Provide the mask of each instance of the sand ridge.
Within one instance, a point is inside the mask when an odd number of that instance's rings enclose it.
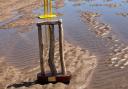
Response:
[[[6,67],[6,68],[0,70],[4,70],[1,72],[3,76],[4,74],[7,79],[7,81],[4,80],[4,77],[2,77],[1,76],[1,81],[6,81],[4,82],[0,82],[1,88],[3,87],[3,89],[36,89],[69,89],[83,89],[87,87],[88,85],[94,70],[96,66],[96,57],[89,52],[88,50],[84,50],[82,49],[78,46],[74,46],[71,44],[67,42],[65,42],[64,45],[64,51],[65,59],[67,70],[67,71],[71,73],[72,75],[71,83],[69,85],[65,85],[61,83],[53,84],[43,85],[43,86],[38,84],[34,84],[36,79],[36,74],[39,73],[40,69],[39,66],[35,67],[34,69],[22,72],[19,71],[21,70],[18,70],[12,67],[11,68],[8,72],[4,72],[5,70],[9,70],[7,69],[11,67],[8,65],[2,65],[1,68]],[[58,69],[59,71],[59,57],[57,51],[59,46],[58,45],[58,41],[56,44],[56,49],[55,58],[56,58],[55,62],[56,66]],[[8,74],[10,75],[5,75]],[[3,63],[2,61],[1,63]],[[11,76],[13,77],[10,77]]]
[[[112,32],[112,28],[108,25],[104,23],[100,22],[96,19],[101,15],[98,13],[88,11],[84,11],[81,16],[83,21],[89,25],[89,27],[92,32],[96,33],[96,37],[97,36],[101,38],[105,41],[107,42],[106,47],[108,47],[110,50],[109,56],[108,57],[104,57],[98,58],[97,65],[96,69],[93,75],[92,80],[88,88],[89,89],[127,89],[128,87],[128,78],[127,74],[128,72],[127,68],[128,62],[128,49],[127,45],[123,42]]]
[[[113,33],[112,30],[111,26],[107,24],[101,22],[97,20],[97,17],[102,16],[99,14],[94,12],[90,12],[89,11],[85,12],[82,12],[81,16],[83,21],[88,23],[89,26],[91,31],[95,32],[96,34],[96,36],[100,37],[107,42],[106,46],[110,48],[109,49],[112,51],[109,53],[110,57],[109,57],[112,64],[110,65],[113,66],[123,68],[128,65],[128,48],[127,44],[126,44],[119,39],[116,34]]]
[[[90,25],[90,30],[97,34],[96,36],[100,37],[107,41],[108,42],[107,46],[111,46],[110,49],[112,51],[110,54],[110,58],[106,57],[104,58],[98,59],[87,50],[84,50],[67,42],[66,41],[65,48],[65,55],[67,70],[71,73],[73,77],[69,86],[67,86],[61,83],[58,83],[54,85],[50,84],[42,86],[37,84],[34,84],[34,80],[36,79],[36,74],[40,71],[39,66],[35,67],[30,70],[22,72],[18,69],[12,66],[7,64],[3,59],[6,59],[6,57],[1,57],[0,60],[2,60],[0,63],[0,70],[2,70],[0,75],[0,88],[5,89],[8,87],[8,89],[60,89],[128,89],[128,79],[127,72],[128,74],[127,68],[128,62],[127,58],[128,50],[127,45],[126,45],[118,39],[115,39],[119,37],[114,36],[116,35],[111,34],[111,26],[102,22],[98,22],[97,20],[101,15],[98,13],[91,12],[87,12],[82,14],[83,20]],[[0,28],[9,28],[27,26],[31,24],[33,24],[33,19],[36,15],[30,14],[33,8],[37,8],[39,5],[38,1],[34,0],[34,1],[29,0],[29,1],[24,0],[18,1],[20,0],[9,0],[7,3],[5,0],[1,0],[0,3],[0,11],[1,9],[0,16],[2,21],[0,21],[0,22],[4,22]],[[58,53],[56,52],[55,56],[57,60],[55,61],[57,66],[57,68],[59,68],[58,59]],[[111,7],[117,7],[121,5],[119,5],[115,5]],[[118,14],[126,16],[128,14]],[[25,34],[20,34],[21,37]],[[110,6],[107,3],[106,6]],[[13,5],[16,4],[18,5]]]

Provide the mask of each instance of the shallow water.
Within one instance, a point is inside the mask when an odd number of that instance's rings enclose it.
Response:
[[[104,54],[100,56],[107,56],[109,52],[108,48],[105,46],[106,42],[99,37],[96,37],[96,34],[88,30],[89,29],[88,25],[81,20],[80,16],[80,12],[83,11],[93,11],[102,14],[101,19],[101,21],[111,25],[114,33],[114,35],[118,36],[118,38],[126,44],[128,44],[128,29],[127,25],[128,21],[128,16],[124,17],[116,14],[119,13],[128,12],[128,3],[124,3],[125,0],[109,0],[111,1],[103,0],[65,0],[64,2],[63,0],[60,6],[57,10],[54,10],[58,13],[61,13],[62,16],[58,17],[63,19],[64,31],[65,35],[65,39],[73,43],[82,47],[83,48],[87,48],[94,53],[102,54]],[[0,32],[0,55],[6,59],[9,63],[13,64],[17,67],[21,68],[22,69],[31,69],[31,68],[36,66],[39,65],[38,43],[37,33],[37,29],[35,24],[31,26],[20,27],[8,29],[1,29]],[[38,8],[33,10],[33,14],[38,15],[42,13],[42,8]],[[105,5],[109,3],[116,3],[117,5],[117,7],[110,7]],[[20,17],[15,17],[15,18],[4,22],[0,24],[5,24],[12,21],[10,20],[13,20],[18,18]]]

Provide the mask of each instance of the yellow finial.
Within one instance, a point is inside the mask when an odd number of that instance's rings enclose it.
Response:
[[[39,18],[44,19],[48,18],[52,18],[57,17],[55,16],[57,15],[53,14],[52,9],[53,8],[52,5],[52,0],[44,0],[44,14],[40,16],[39,17]]]
[[[46,9],[47,5],[46,7],[46,0],[44,0],[44,14],[45,16],[47,12]]]
[[[50,0],[50,15],[52,15],[52,0]]]

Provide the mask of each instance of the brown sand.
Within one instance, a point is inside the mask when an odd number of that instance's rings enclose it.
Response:
[[[109,45],[110,47],[111,52],[110,55],[110,57],[111,55],[110,60],[112,64],[111,66],[113,66],[123,68],[128,65],[128,46],[124,44],[124,43],[120,41],[116,35],[117,34],[113,34],[111,30],[112,30],[110,26],[104,23],[101,23],[101,22],[97,20],[97,17],[101,16],[97,13],[91,12],[83,12],[81,16],[82,16],[83,20],[83,21],[87,22],[90,27],[91,30],[96,33],[96,35],[102,38],[102,39],[107,41],[107,43],[111,44]]]
[[[16,89],[14,88],[23,89],[73,89],[128,89],[128,77],[127,66],[128,62],[122,58],[124,62],[121,65],[122,66],[115,67],[118,63],[120,64],[120,58],[110,66],[109,66],[111,62],[113,62],[112,58],[114,58],[115,54],[113,55],[112,53],[112,57],[111,60],[107,60],[107,58],[99,59],[97,61],[99,62],[96,62],[95,56],[91,55],[89,51],[85,50],[85,51],[80,48],[81,47],[76,47],[68,43],[65,43],[65,52],[66,66],[68,71],[70,71],[73,77],[70,84],[69,85],[65,85],[61,83],[44,85],[43,86],[36,84],[36,85],[32,82],[36,79],[36,75],[39,71],[39,66],[36,67],[31,70],[26,71],[22,72],[18,69],[8,64],[3,60],[7,59],[5,57],[1,57],[0,60],[0,89],[6,89],[7,87],[10,89]],[[33,0],[35,1],[29,0],[10,0],[6,1],[4,0],[0,0],[0,11],[1,9],[0,16],[0,22],[3,22],[7,20],[7,24],[3,24],[5,25],[0,27],[0,28],[4,28],[19,27],[19,22],[23,27],[27,23],[33,23],[33,18],[36,17],[32,14],[32,9],[37,7],[40,6],[39,1]],[[111,30],[109,26],[103,23],[102,24],[96,21],[95,22],[95,17],[99,16],[98,14],[94,13],[87,13],[82,15],[86,16],[84,18],[90,26],[95,33],[103,38],[110,33],[110,29]],[[116,54],[120,52],[121,51],[115,50],[116,49],[120,47],[122,51],[120,55],[125,54],[127,54],[122,57],[126,57],[127,60],[127,58],[128,50],[126,46],[123,46],[123,49],[120,43],[117,47],[117,43],[115,43],[116,39],[114,42],[114,49],[112,48],[112,51],[118,51]],[[12,18],[16,16],[15,12],[18,12],[18,15],[20,15],[18,19],[17,18],[13,20]],[[113,38],[112,37],[108,37],[108,39],[113,40]],[[56,58],[58,61],[57,51],[56,53]],[[56,65],[59,66],[58,62],[56,60]],[[101,30],[99,24],[103,26]],[[88,18],[92,17],[92,19]],[[122,68],[124,69],[120,69],[120,67]],[[93,71],[94,69],[95,67],[95,71]],[[98,30],[94,29],[97,28]],[[116,5],[113,6],[116,7]],[[97,26],[97,27],[94,26],[98,25]],[[103,29],[106,28],[108,29]]]
[[[35,14],[34,15],[33,10],[39,8],[43,6],[43,0],[42,1],[40,0],[21,0],[23,1],[17,0],[13,0],[13,1],[11,0],[7,1],[1,0],[0,3],[0,22],[5,23],[1,25],[0,26],[1,29],[12,28],[26,26],[31,25],[35,23],[35,18],[37,18],[39,14]],[[64,6],[64,1],[60,3],[59,1],[60,0],[56,1],[58,5],[57,7],[55,6],[52,7],[59,8]],[[57,12],[57,16],[61,16],[64,14],[58,13]],[[43,15],[43,12],[42,13]]]
[[[74,46],[66,42],[65,43],[64,48],[65,52],[64,50],[65,59],[66,63],[67,71],[69,71],[72,75],[71,83],[69,85],[65,85],[61,83],[53,84],[41,85],[32,83],[36,80],[36,74],[40,72],[39,66],[36,67],[31,70],[26,71],[22,72],[21,71],[17,69],[12,66],[11,66],[4,61],[5,60],[4,57],[1,57],[0,66],[0,89],[19,89],[53,89],[83,89],[87,87],[89,83],[91,77],[94,69],[96,66],[96,57],[89,52],[88,50],[84,50],[77,46]],[[58,43],[56,43],[56,51],[55,56],[56,60],[55,62],[57,67],[57,69],[60,65],[58,61],[59,59],[58,52]]]
[[[41,7],[41,1],[39,0],[34,0],[30,1],[32,0],[26,0],[28,1],[24,0],[20,1],[21,0],[15,0],[11,1],[13,0],[6,1],[2,0],[4,1],[0,1],[0,11],[1,9],[0,16],[0,22],[7,22],[0,27],[1,28],[11,28],[15,27],[31,25],[33,22],[34,24],[34,18],[36,17],[32,12],[32,10],[36,8]]]
[[[92,81],[91,81],[89,86],[88,89],[128,89],[128,68],[127,70],[128,64],[128,46],[119,40],[115,33],[114,35],[111,30],[112,30],[110,26],[97,20],[97,17],[101,16],[97,13],[93,12],[86,11],[88,12],[83,12],[81,16],[82,16],[82,20],[88,24],[90,28],[91,31],[95,32],[97,36],[102,38],[103,40],[108,41],[106,42],[110,44],[105,44],[110,47],[111,53],[110,51],[110,56],[106,57],[104,57],[98,58],[97,65],[96,69],[92,77]]]
[[[116,13],[116,15],[124,17],[128,17],[128,12],[119,12],[121,13]]]
[[[90,30],[91,30],[95,32],[97,36],[99,36],[103,38],[104,37],[110,33],[111,29],[111,27],[107,24],[103,23],[99,21],[98,21],[97,17],[100,17],[101,15],[95,12],[91,12],[87,11],[86,12],[82,12],[81,15],[82,20],[85,22],[87,22],[88,26],[89,24]]]
[[[107,4],[91,4],[91,6],[105,6],[111,8],[116,8],[121,6],[121,4],[115,3],[109,3]]]
[[[52,84],[44,85],[34,84],[34,82],[36,79],[36,74],[40,72],[40,67],[38,66],[30,70],[22,71],[6,63],[4,59],[1,57],[3,59],[0,63],[0,85],[0,89],[16,89],[14,88],[21,89],[83,89],[87,87],[91,78],[90,78],[96,65],[96,57],[91,54],[90,53],[88,50],[83,50],[79,47],[78,46],[74,46],[66,42],[65,43],[65,52],[64,50],[66,65],[67,69],[72,75],[71,83],[69,85],[65,85],[61,83],[58,83],[54,85]],[[1,13],[0,14],[0,21],[3,22],[5,21],[6,23],[2,26],[0,28],[10,28],[23,26],[27,26],[30,24],[34,23],[34,19],[36,16],[32,14],[32,10],[41,6],[40,3],[39,5],[40,0],[33,0],[35,1],[27,0],[11,0],[7,2],[3,0],[3,1],[0,2]],[[59,60],[58,53],[56,51],[55,56],[56,61],[55,61],[57,69],[61,65],[57,64],[60,63],[56,60]],[[58,42],[56,45],[56,50],[57,50],[58,50]],[[16,11],[19,14],[15,14]],[[18,17],[14,19],[13,17]],[[6,11],[3,10],[7,9],[6,10]],[[47,65],[47,62],[46,63]]]

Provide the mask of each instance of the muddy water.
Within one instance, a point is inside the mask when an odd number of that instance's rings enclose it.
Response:
[[[128,17],[126,16],[119,15],[119,13],[121,13],[128,12],[127,10],[128,8],[128,4],[124,0],[79,0],[66,0],[61,2],[64,2],[60,4],[56,12],[61,14],[62,16],[58,17],[63,19],[63,22],[65,34],[65,39],[73,43],[82,47],[83,48],[87,48],[93,52],[97,54],[102,54],[104,55],[99,55],[107,58],[109,54],[110,50],[105,46],[106,42],[105,40],[104,40],[100,37],[96,37],[96,34],[90,31],[88,25],[82,21],[80,15],[81,11],[91,11],[100,13],[102,15],[100,20],[111,25],[109,26],[112,26],[112,31],[113,29],[114,34],[118,36],[118,39],[120,39],[127,44],[128,39],[127,41],[128,36],[127,25],[128,20],[127,19]],[[8,29],[1,29],[0,32],[0,55],[4,56],[7,61],[18,67],[22,69],[29,69],[38,65],[39,63],[38,45],[37,30],[36,26],[34,25],[30,26],[20,27]],[[33,10],[33,14],[38,15],[42,13],[42,8],[38,8]],[[11,20],[7,20],[6,22],[0,23],[1,25],[6,23],[11,22]],[[117,4],[113,6],[110,5],[108,5],[112,3]],[[13,20],[18,18],[20,17],[15,17]]]

